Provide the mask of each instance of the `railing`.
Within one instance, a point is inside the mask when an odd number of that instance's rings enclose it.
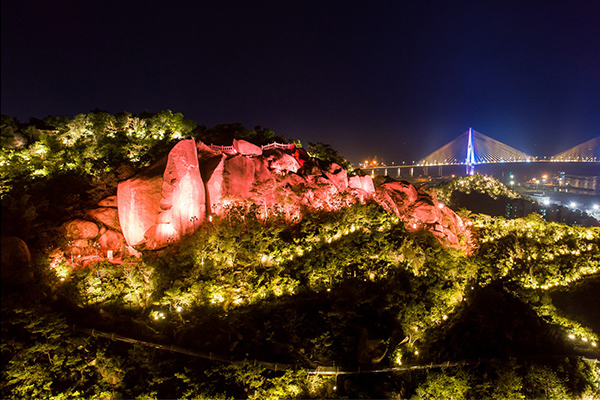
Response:
[[[260,147],[262,151],[271,149],[276,148],[276,149],[291,150],[295,149],[295,143],[287,144],[274,142]],[[210,148],[214,150],[224,152],[222,153],[233,155],[238,154],[238,152],[233,145],[229,146],[222,146],[210,144]]]
[[[280,149],[287,150],[291,150],[295,149],[295,143],[287,144],[283,144],[275,142],[274,142],[260,147],[264,150],[263,151],[275,148]]]
[[[221,146],[212,144],[211,143],[209,147],[214,150],[220,151],[224,153],[234,155],[238,153],[236,149],[231,145],[232,146]]]

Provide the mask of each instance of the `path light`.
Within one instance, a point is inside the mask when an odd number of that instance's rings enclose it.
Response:
[[[575,335],[573,334],[569,334],[568,337],[572,340],[576,339],[575,338]]]

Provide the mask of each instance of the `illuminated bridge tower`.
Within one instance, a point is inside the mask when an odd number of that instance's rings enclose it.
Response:
[[[471,127],[466,132],[419,161],[417,165],[427,167],[431,166],[454,165],[460,165],[464,164],[466,167],[466,175],[474,175],[476,165],[491,163],[518,162],[530,162],[536,158],[478,132]],[[466,149],[466,159],[465,156],[465,147]]]
[[[467,150],[466,163],[465,161],[466,167],[466,174],[469,175],[474,175],[475,167],[475,157],[473,143],[473,132],[472,127],[469,128],[468,141]]]

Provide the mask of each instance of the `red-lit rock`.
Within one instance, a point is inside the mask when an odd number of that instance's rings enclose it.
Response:
[[[399,199],[404,202],[413,203],[417,200],[418,196],[417,189],[412,185],[408,183],[402,182],[388,182],[390,183],[385,183],[381,186],[387,190],[397,193]]]
[[[97,224],[93,222],[80,219],[76,219],[67,222],[63,224],[63,228],[65,231],[65,237],[70,240],[87,239],[93,239],[97,237],[99,233],[99,228]]]
[[[108,230],[99,236],[98,242],[100,245],[100,250],[106,255],[107,251],[111,250],[116,253],[118,251],[126,244],[124,236],[121,233],[110,230]]]
[[[220,155],[218,156],[213,156],[206,160],[201,160],[200,168],[201,170],[201,175],[204,181],[206,196],[207,212],[221,214],[221,200],[225,191],[223,175],[224,171],[226,155]]]
[[[453,211],[438,202],[435,197],[417,189],[411,184],[404,182],[386,182],[377,188],[375,200],[387,210],[397,215],[399,219],[405,222],[408,230],[425,229],[433,233],[443,244],[469,251],[471,234],[462,221]],[[466,237],[465,244],[460,245],[458,237]]]
[[[164,174],[163,189],[161,203],[161,214],[157,220],[157,223],[170,223],[171,227],[180,237],[194,232],[199,224],[204,221],[206,212],[204,184],[201,178],[195,142],[191,139],[180,141],[170,152]],[[156,232],[162,232],[162,228]]]
[[[86,215],[87,215],[96,221],[101,223],[112,229],[120,231],[121,229],[119,222],[118,210],[116,208],[104,207],[92,209],[86,211]]]
[[[224,194],[230,197],[249,198],[250,196],[250,190],[254,182],[255,168],[255,164],[252,159],[241,155],[236,155],[225,160],[223,174],[226,191]]]
[[[200,141],[199,140],[196,144],[197,152],[199,160],[202,160],[211,158],[217,156],[221,154],[221,152],[213,149],[202,142]]]
[[[101,200],[98,204],[99,207],[106,207],[117,208],[118,206],[117,199],[117,195],[113,195],[105,198]]]
[[[244,140],[239,140],[233,139],[233,147],[239,154],[249,156],[258,156],[262,155],[262,148],[259,146],[253,144]]]
[[[163,247],[194,231],[204,221],[206,213],[222,214],[235,202],[258,204],[260,216],[282,215],[287,221],[298,221],[305,213],[317,210],[335,211],[359,201],[364,202],[371,198],[406,222],[409,229],[428,229],[444,243],[457,244],[459,235],[469,234],[459,217],[439,204],[435,198],[405,182],[388,182],[376,187],[371,176],[354,176],[349,178],[346,171],[337,164],[326,165],[308,157],[301,149],[273,149],[262,152],[261,148],[242,140],[234,140],[233,147],[238,153],[216,151],[202,143],[186,140],[177,144],[169,154],[167,162],[159,163],[143,173],[119,184],[117,196],[120,223],[127,243],[148,249]],[[96,219],[109,226],[106,222],[90,212]]]
[[[196,144],[193,139],[180,141],[171,151],[166,161],[157,164],[147,171],[119,184],[117,194],[119,209],[119,217],[125,239],[130,246],[143,246],[148,249],[162,247],[186,234],[192,233],[204,220],[206,211],[204,186],[200,174]]]
[[[438,207],[434,205],[434,204],[431,198],[422,196],[411,206],[411,213],[414,218],[423,223],[428,224],[435,224],[441,222],[441,213]]]
[[[276,173],[280,174],[292,172],[295,173],[300,169],[301,165],[298,159],[292,155],[285,151],[280,149],[274,149],[268,151],[268,155],[266,161],[268,165],[268,168]]]
[[[167,159],[164,158],[146,170],[131,178],[118,184],[117,195],[119,219],[123,234],[129,246],[134,246],[143,243],[145,239],[144,235],[149,228],[156,224],[158,215],[161,211],[160,204],[162,197],[163,175],[165,170]]]
[[[331,183],[336,187],[339,192],[345,192],[348,188],[348,176],[346,170],[337,164],[336,163],[332,163],[327,171],[323,171]]]
[[[253,157],[252,160],[254,163],[254,182],[262,182],[268,180],[274,179],[274,175],[268,168],[268,164],[264,158]]]

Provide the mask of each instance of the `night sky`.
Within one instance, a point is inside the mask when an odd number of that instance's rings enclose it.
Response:
[[[217,124],[238,122],[251,129],[258,124],[288,138],[329,143],[353,163],[376,155],[388,164],[420,159],[466,131],[469,127],[532,155],[550,156],[600,135],[600,2],[576,0],[502,1],[219,1],[57,1],[1,0],[1,113],[26,121],[51,115],[74,116],[97,108],[111,113],[171,110],[210,128]]]

